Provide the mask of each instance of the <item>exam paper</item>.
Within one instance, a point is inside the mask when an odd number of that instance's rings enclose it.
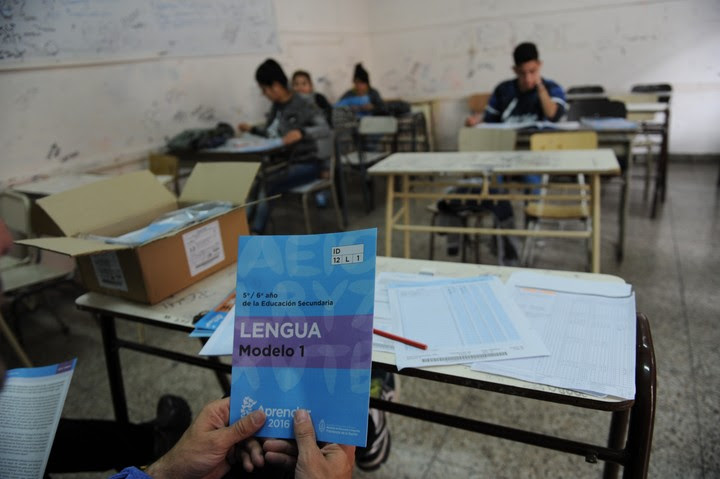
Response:
[[[629,284],[578,280],[534,273],[521,272],[512,274],[507,284],[513,298],[543,339],[550,351],[549,357],[474,363],[471,369],[603,396],[608,395],[628,399],[635,398],[635,347],[636,337],[635,298]]]
[[[548,351],[537,334],[528,324],[524,315],[510,298],[502,282],[494,275],[468,279],[455,279],[415,285],[390,285],[389,294],[392,315],[400,319],[401,335],[429,345],[427,351],[400,344],[395,345],[397,368],[432,366],[468,363],[509,358],[528,357],[547,355]]]
[[[4,388],[0,392],[0,477],[19,479],[42,479],[74,369],[76,359],[62,363],[43,367],[11,369],[7,371]]]
[[[428,274],[382,272],[376,277],[375,288],[374,327],[375,328],[391,333],[400,334],[402,329],[399,319],[394,317],[391,312],[388,288],[390,284],[397,283],[407,284],[412,283],[419,283],[449,279]],[[396,342],[378,335],[373,335],[373,350],[389,352],[394,352]]]

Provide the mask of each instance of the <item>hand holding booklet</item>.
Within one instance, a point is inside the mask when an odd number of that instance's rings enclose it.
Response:
[[[376,229],[351,232],[301,236],[244,236],[239,238],[239,246],[233,346],[232,353],[231,423],[255,410],[262,409],[268,418],[258,435],[262,437],[292,438],[293,416],[298,409],[309,410],[319,441],[364,446],[366,442],[371,362],[376,248]]]

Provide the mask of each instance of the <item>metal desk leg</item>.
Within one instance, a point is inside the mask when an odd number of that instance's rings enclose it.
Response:
[[[629,411],[614,411],[612,416],[608,440],[608,448],[616,449],[620,450],[624,449],[625,439],[627,430],[629,415]],[[603,474],[603,479],[617,479],[620,465],[609,461],[605,463]]]
[[[129,420],[123,380],[119,354],[119,347],[117,343],[117,337],[115,321],[114,317],[107,315],[98,315],[100,323],[107,369],[115,418],[117,422],[127,424]]]
[[[394,210],[393,212],[394,202],[394,193],[395,175],[391,174],[387,177],[386,191],[387,189],[386,210],[386,220],[385,243],[385,255],[392,258],[392,244],[393,222]]]
[[[409,192],[409,184],[410,180],[408,175],[402,175],[402,191],[404,195],[403,202],[403,222],[405,226],[409,226],[410,222],[410,199],[406,196]],[[410,231],[406,230],[403,233],[403,237],[404,257],[408,259],[411,257],[410,246]]]
[[[624,247],[627,223],[627,219],[629,212],[629,200],[631,180],[631,167],[633,159],[632,154],[632,140],[629,140],[627,146],[627,164],[625,169],[622,173],[623,177],[618,224],[618,243],[616,249],[616,259],[619,263],[623,260],[624,254]]]
[[[592,266],[592,273],[600,273],[600,210],[600,176],[597,174],[593,174],[591,179],[592,183]]]
[[[648,320],[644,315],[638,313],[637,318],[636,390],[636,398],[630,413],[630,418],[626,450],[628,461],[625,466],[623,475],[624,479],[647,477],[654,425],[654,420],[656,405],[656,366],[653,343]]]

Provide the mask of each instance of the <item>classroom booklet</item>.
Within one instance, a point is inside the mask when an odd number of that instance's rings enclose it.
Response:
[[[76,362],[74,359],[63,363],[42,367],[12,369],[7,371],[4,387],[0,393],[0,478],[29,479],[42,479],[50,452]]]
[[[366,442],[371,364],[376,248],[376,228],[358,231],[317,235],[289,236],[241,236],[239,245],[233,350],[232,354],[231,423],[257,409],[263,409],[267,417],[265,425],[257,434],[262,437],[293,438],[293,414],[300,408],[309,410],[319,441],[364,446]]]

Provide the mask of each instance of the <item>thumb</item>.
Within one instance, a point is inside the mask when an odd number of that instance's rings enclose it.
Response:
[[[294,418],[294,433],[298,446],[299,451],[311,450],[313,448],[318,449],[314,429],[309,414],[306,410],[301,409],[296,411]]]
[[[230,447],[250,437],[262,427],[266,418],[264,411],[260,410],[256,410],[227,427],[217,430],[218,435],[225,446]]]

